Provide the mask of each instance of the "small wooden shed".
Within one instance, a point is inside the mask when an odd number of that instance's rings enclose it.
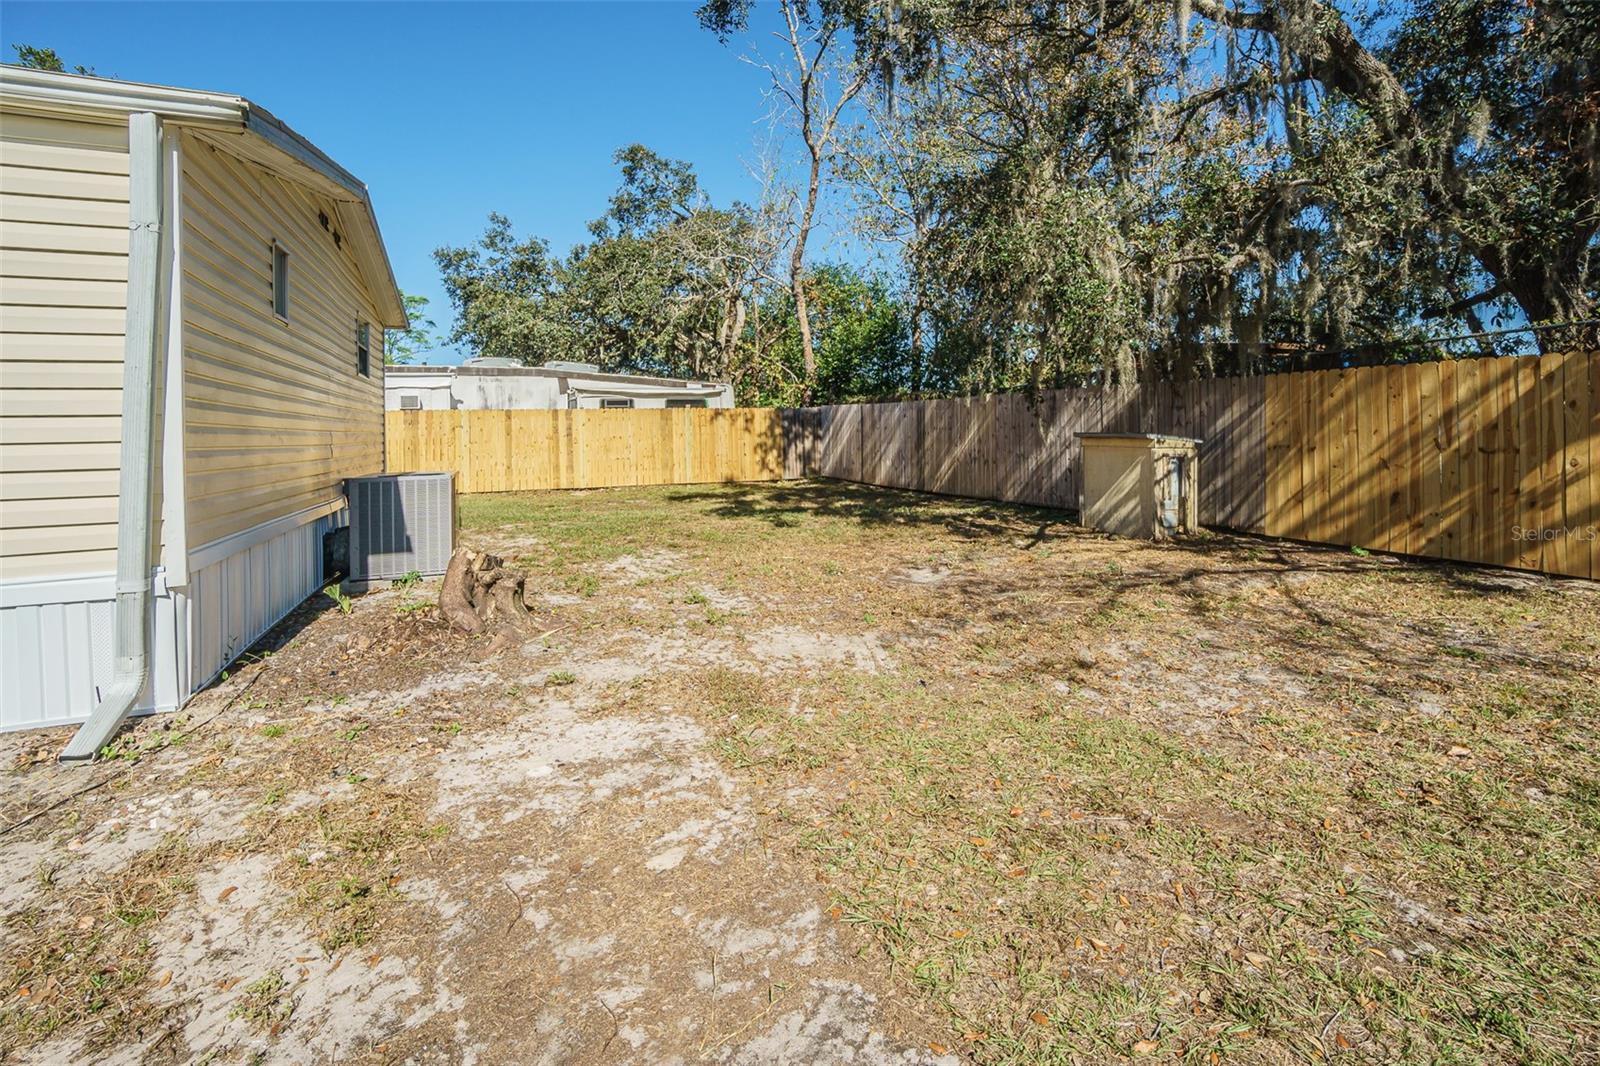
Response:
[[[1118,433],[1080,433],[1083,470],[1080,516],[1085,526],[1133,539],[1160,540],[1198,529],[1198,439],[1154,434]]]

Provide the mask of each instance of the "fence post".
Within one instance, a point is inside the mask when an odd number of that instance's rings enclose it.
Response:
[[[464,493],[475,491],[475,486],[470,467],[470,435],[469,410],[464,408],[457,411],[458,416],[455,436],[456,466],[459,484],[458,491]]]

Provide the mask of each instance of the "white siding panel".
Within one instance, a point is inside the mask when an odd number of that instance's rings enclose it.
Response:
[[[120,391],[122,372],[121,362],[98,362],[88,361],[68,363],[28,360],[7,361],[0,371],[0,378],[7,390],[115,389]]]
[[[0,558],[0,582],[15,579],[47,579],[60,576],[63,559],[68,559],[80,572],[87,573],[114,569],[116,562],[116,553],[114,547],[89,551],[59,552],[43,554],[19,555]]]
[[[26,277],[0,276],[0,303],[10,308],[16,305],[25,305],[80,309],[85,308],[124,310],[126,301],[126,279],[113,281],[76,279],[63,277]],[[62,259],[75,260],[83,257],[63,255]],[[9,257],[6,266],[7,271],[13,269]]]
[[[109,362],[120,363],[123,355],[123,340],[120,332],[114,335],[80,335],[0,333],[0,362],[28,361],[71,362]],[[0,365],[0,376],[5,374],[5,368]]]
[[[15,596],[16,582],[1,586],[0,603],[0,731],[61,726],[87,719],[113,676],[114,577],[109,573],[93,577],[31,583],[28,595]],[[181,589],[154,597],[151,608],[152,678],[134,707],[137,714],[176,709],[184,699],[179,687],[179,656],[187,626],[187,601]]]
[[[93,523],[99,521],[101,513],[96,501],[78,496],[47,500],[28,500],[10,501],[0,508],[0,529],[12,529],[34,527],[52,527]]]
[[[61,396],[46,391],[16,389],[7,391],[3,412],[7,417],[35,417],[56,415],[60,410]],[[89,418],[114,416],[120,413],[120,389],[107,390],[81,390],[71,399],[80,417]]]
[[[126,275],[125,259],[122,255],[67,252],[57,250],[20,249],[5,249],[5,276],[9,278],[60,278],[119,282],[125,290]]]
[[[29,724],[46,720],[48,716],[43,694],[44,676],[53,671],[54,664],[46,665],[40,644],[41,626],[38,618],[43,607],[30,605],[0,612],[0,660],[6,667],[0,675],[0,719],[8,723]]]
[[[203,687],[306,598],[319,593],[322,583],[322,543],[325,533],[346,523],[348,515],[341,510],[287,527],[243,532],[223,544],[238,540],[241,547],[217,559],[214,545],[191,555],[191,584],[156,595],[152,608],[152,679],[135,713],[174,709]],[[86,719],[112,678],[114,576],[108,571],[88,579],[0,583],[0,731],[72,724]]]
[[[52,155],[52,160],[64,160],[68,162],[46,162],[33,165],[61,166],[65,169],[82,170],[96,169],[95,160],[115,169],[120,159],[120,173],[127,173],[127,132],[125,124],[119,120],[75,121],[59,117],[10,112],[0,113],[0,139],[4,140],[8,156],[14,146],[52,147],[65,150]]]
[[[16,137],[20,131],[9,116],[0,116],[0,135],[4,135],[4,162],[10,166],[35,168],[65,175],[119,175],[125,178],[129,171],[126,147],[126,127],[120,124],[112,128],[118,136],[120,143],[99,147],[86,147],[79,144],[61,143],[35,143]],[[51,119],[38,118],[37,123],[51,124]],[[92,128],[68,123],[78,129]]]
[[[11,334],[83,334],[122,337],[125,312],[119,309],[28,305],[0,306],[0,328]]]
[[[322,585],[322,542],[325,533],[346,523],[343,511],[317,518],[204,565],[197,565],[192,554],[189,593],[191,615],[189,675],[193,692],[210,683],[235,658],[308,597],[319,592]]]
[[[62,226],[95,227],[108,229],[127,225],[127,204],[104,200],[89,200],[40,196],[27,196],[0,192],[0,219],[10,222],[35,223]]]
[[[0,499],[24,498],[9,492],[9,479],[2,476],[14,472],[53,473],[75,471],[108,471],[115,475],[119,461],[118,443],[114,441],[83,442],[67,440],[29,447],[9,448],[0,453]],[[114,506],[109,513],[113,521],[116,513]]]
[[[76,254],[100,254],[126,257],[128,244],[128,232],[125,221],[120,227],[91,227],[51,223],[17,222],[0,219],[0,248],[7,250],[23,249]]]
[[[15,500],[42,500],[56,498],[78,498],[102,496],[117,493],[119,477],[115,471],[53,471],[14,472],[0,481],[10,495],[0,495],[0,500],[8,503]]]
[[[0,159],[0,195],[8,195],[107,201],[113,203],[126,202],[127,177],[125,172],[118,174],[16,165],[9,150]]]
[[[82,441],[115,442],[120,441],[120,414],[99,418],[52,415],[27,418],[0,418],[0,446],[19,444],[47,444],[58,440],[68,432],[76,433]]]
[[[106,540],[115,541],[115,523],[81,522],[73,526],[59,520],[48,525],[0,529],[0,541],[5,544],[7,565],[25,556],[52,555],[62,552],[93,551]],[[7,510],[16,505],[7,503]],[[81,519],[83,515],[72,516]]]

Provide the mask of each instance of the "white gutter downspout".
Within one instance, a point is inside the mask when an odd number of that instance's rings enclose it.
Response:
[[[153,112],[129,114],[129,238],[121,428],[119,503],[118,513],[114,676],[102,700],[60,755],[62,762],[93,759],[117,732],[145,688],[149,675],[149,620],[151,596],[154,397],[158,368],[162,183],[161,122]]]

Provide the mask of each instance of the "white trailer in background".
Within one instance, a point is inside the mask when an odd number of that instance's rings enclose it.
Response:
[[[593,364],[554,362],[532,368],[505,359],[475,359],[462,366],[391,366],[385,382],[385,407],[389,410],[522,410],[691,407],[702,408],[733,408],[733,390],[730,384],[602,372]]]

